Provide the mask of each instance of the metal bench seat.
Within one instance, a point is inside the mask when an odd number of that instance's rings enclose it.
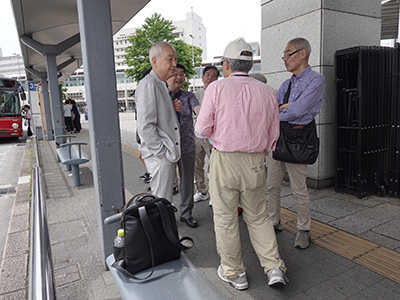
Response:
[[[56,150],[58,159],[62,164],[66,165],[66,169],[70,172],[72,168],[72,174],[74,186],[80,186],[80,178],[79,165],[89,162],[89,159],[82,155],[81,146],[83,145],[87,145],[87,143],[81,142],[70,142],[68,143],[60,144]],[[65,137],[63,136],[58,136],[57,138]],[[67,136],[70,138],[73,136]]]
[[[132,279],[127,277],[111,266],[114,261],[114,256],[110,255],[106,260],[108,266],[122,298],[132,300],[161,300],[170,300],[174,299],[179,300],[183,299],[188,300],[222,300],[227,299],[217,287],[213,283],[209,281],[201,271],[197,270],[183,252],[179,260],[173,261],[156,266],[153,274],[149,279],[141,281]],[[135,274],[135,276],[144,277],[150,273],[150,269]]]

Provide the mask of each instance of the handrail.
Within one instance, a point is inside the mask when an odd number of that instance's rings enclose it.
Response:
[[[32,192],[31,232],[31,241],[29,283],[29,300],[51,300],[56,299],[56,291],[54,281],[53,264],[51,252],[47,219],[45,206],[43,200],[44,199],[42,191],[41,178],[41,171],[40,167],[36,167],[33,169]]]
[[[36,162],[36,166],[41,167],[41,157],[40,157],[38,141],[37,135],[34,135],[33,138],[35,150]]]

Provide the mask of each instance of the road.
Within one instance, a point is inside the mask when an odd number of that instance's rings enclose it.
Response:
[[[25,149],[26,136],[18,140],[12,139],[0,139],[0,266],[2,260],[9,224],[14,202],[16,190],[20,173],[22,157]]]

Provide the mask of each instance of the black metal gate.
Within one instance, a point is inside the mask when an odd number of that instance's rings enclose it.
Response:
[[[395,48],[362,46],[336,51],[335,56],[336,98],[337,152],[336,185],[336,190],[354,194],[361,198],[373,194],[379,193],[399,197],[400,133],[400,127],[399,58],[399,45]]]

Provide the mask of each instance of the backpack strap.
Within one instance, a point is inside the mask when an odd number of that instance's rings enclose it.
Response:
[[[183,251],[187,250],[193,247],[194,246],[194,242],[192,238],[188,237],[184,237],[179,240],[177,238],[174,233],[171,225],[171,221],[169,215],[165,206],[161,201],[159,201],[155,203],[160,213],[164,231],[165,232],[167,237],[171,243]],[[186,240],[190,241],[192,245],[190,246],[186,246],[181,243],[181,242],[185,240]]]

